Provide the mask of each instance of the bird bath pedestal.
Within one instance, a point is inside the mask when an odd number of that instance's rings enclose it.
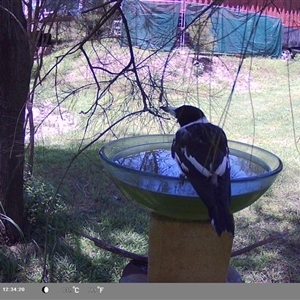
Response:
[[[207,209],[194,190],[188,180],[182,181],[174,169],[177,163],[170,158],[170,151],[173,135],[148,135],[125,138],[113,141],[102,147],[99,153],[105,168],[123,194],[151,212],[149,235],[148,266],[148,282],[226,282],[233,240],[232,235],[226,232],[219,237],[214,231],[208,221]],[[271,185],[282,168],[282,162],[277,156],[265,150],[254,146],[232,141],[228,141],[231,156],[234,157],[233,164],[237,164],[241,169],[231,168],[240,175],[231,179],[231,186],[232,194],[230,211],[234,213],[250,205],[266,192]]]
[[[155,213],[151,213],[149,236],[148,267],[148,282],[221,282],[226,283],[233,240],[232,235],[226,232],[219,237],[214,231],[209,222],[195,221],[183,221],[161,216]]]

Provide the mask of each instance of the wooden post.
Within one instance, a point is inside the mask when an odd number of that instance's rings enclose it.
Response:
[[[215,233],[209,222],[193,221],[190,222],[177,220],[161,216],[155,213],[151,214],[149,237],[148,276],[148,282],[204,282],[208,283],[213,282],[226,282],[231,254],[233,238],[232,235],[226,232],[220,237]]]

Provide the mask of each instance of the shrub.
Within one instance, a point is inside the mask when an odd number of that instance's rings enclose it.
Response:
[[[40,225],[38,226],[46,225],[46,215],[52,218],[58,213],[60,213],[66,210],[66,207],[62,200],[61,195],[56,193],[55,188],[49,183],[45,183],[36,178],[32,176],[25,180],[24,187],[24,195],[25,213],[30,224],[35,226]]]
[[[188,27],[188,31],[190,38],[191,44],[193,48],[197,53],[204,52],[212,52],[214,48],[214,36],[212,32],[212,24],[211,19],[210,19],[208,14],[203,14],[191,25]]]

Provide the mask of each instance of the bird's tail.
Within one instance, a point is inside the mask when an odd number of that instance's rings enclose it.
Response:
[[[234,236],[234,222],[233,213],[232,215],[227,207],[215,205],[213,208],[209,209],[209,215],[211,222],[212,226],[218,235],[220,237],[222,233],[226,231],[230,233]]]

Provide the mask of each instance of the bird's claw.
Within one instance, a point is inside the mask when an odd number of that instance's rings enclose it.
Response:
[[[185,181],[187,178],[185,174],[181,173],[179,176],[180,182],[180,186],[183,186],[185,182]]]

